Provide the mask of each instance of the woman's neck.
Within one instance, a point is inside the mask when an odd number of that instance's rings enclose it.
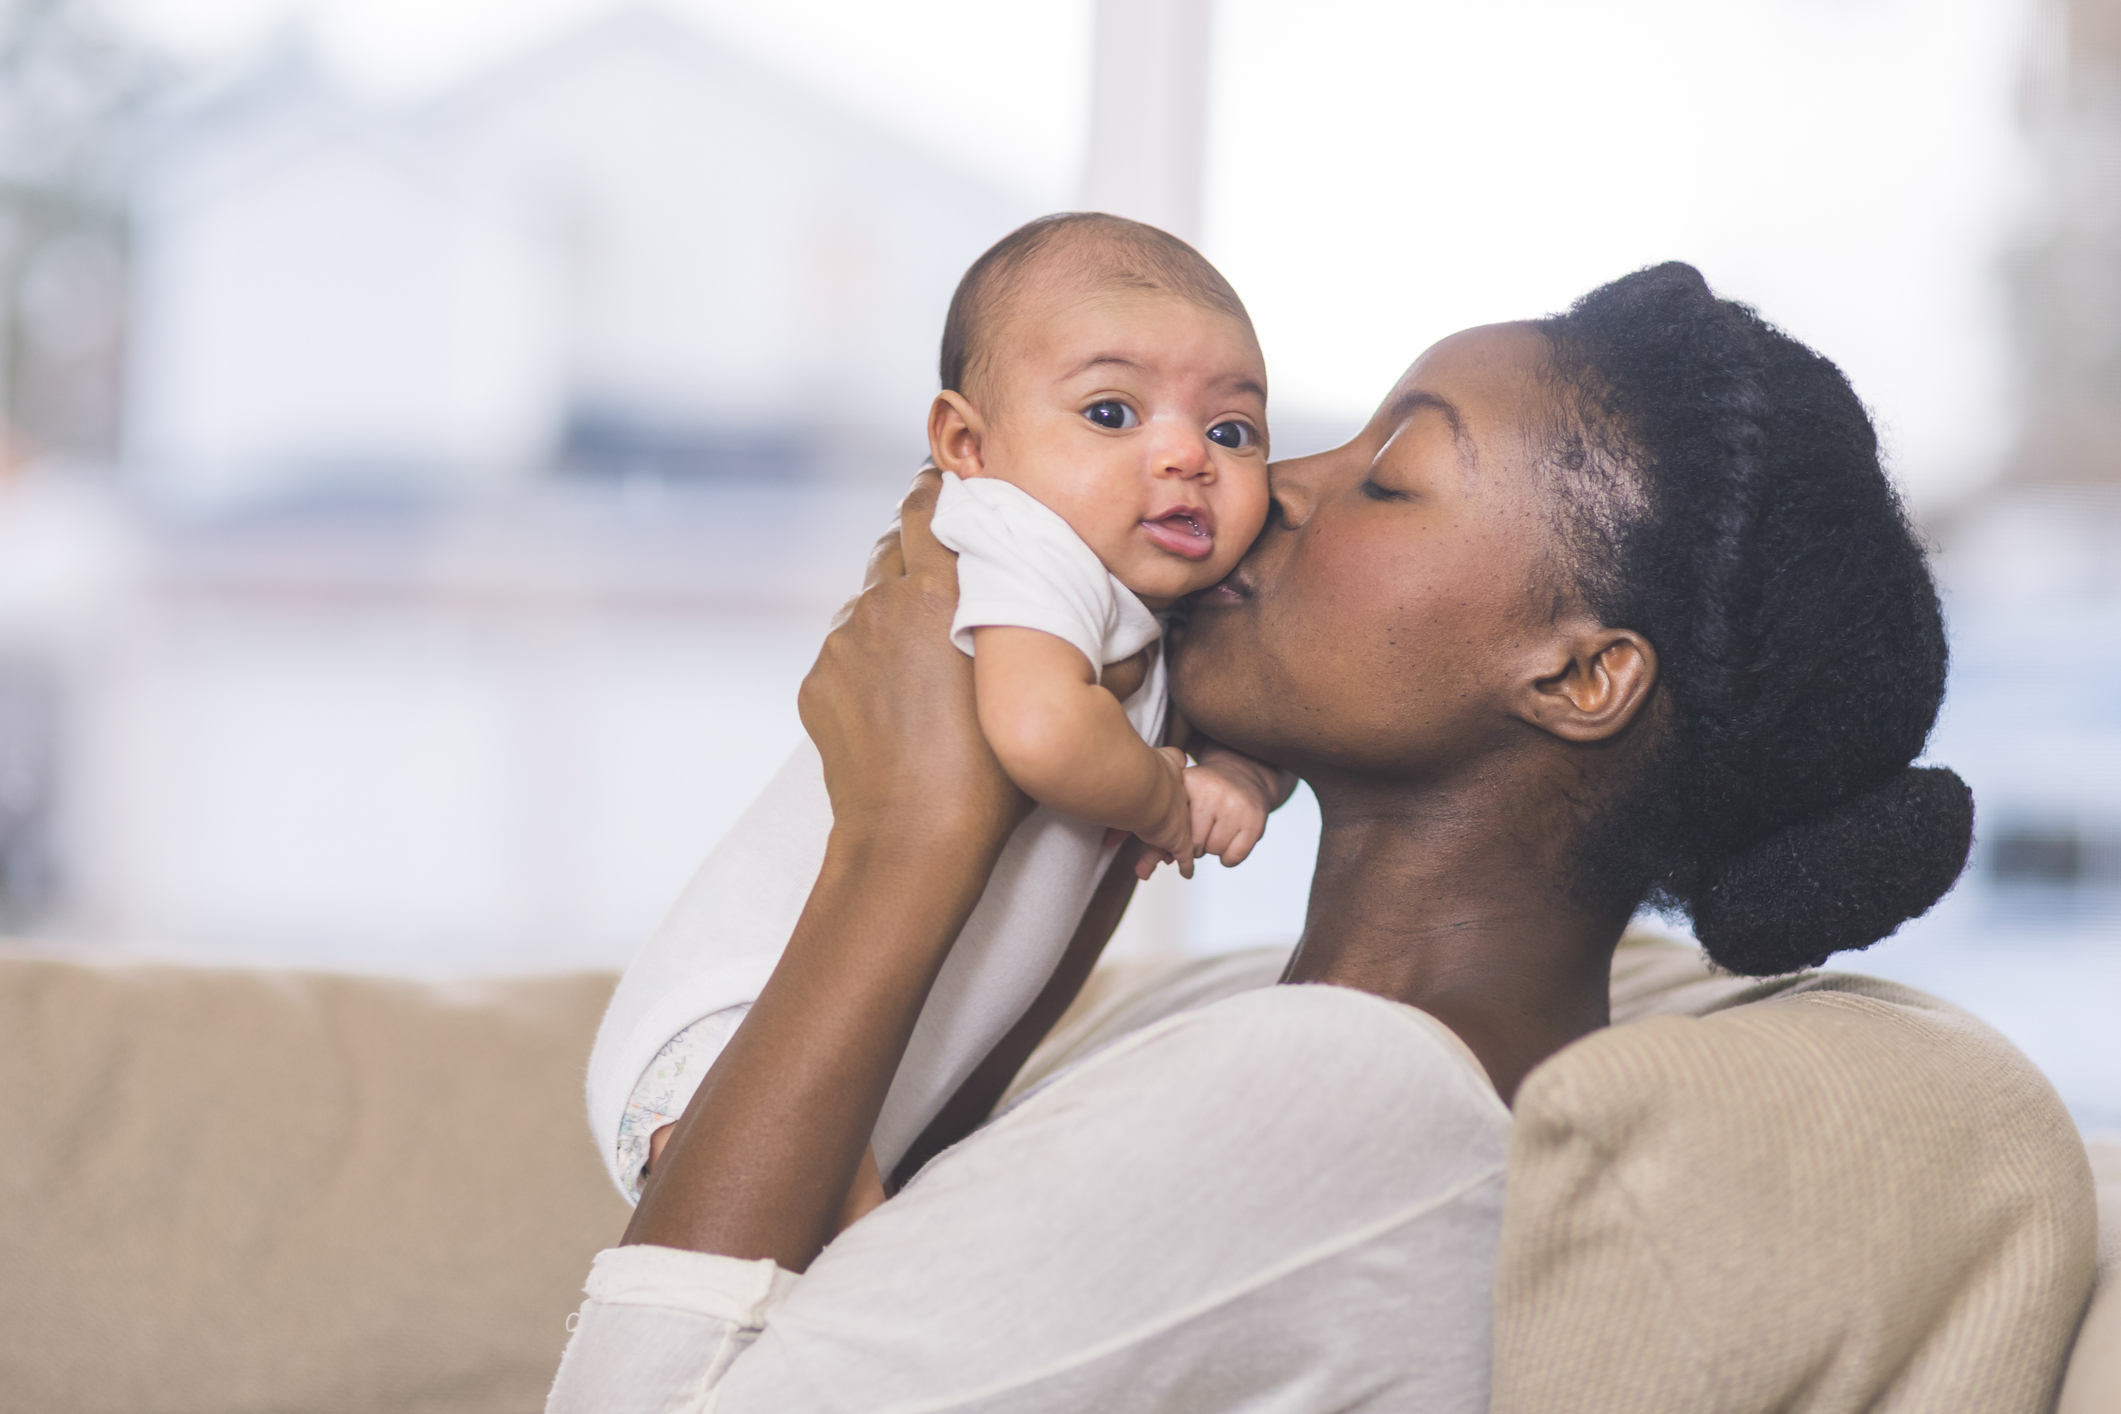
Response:
[[[1313,781],[1324,823],[1305,931],[1283,980],[1353,987],[1418,1007],[1443,1021],[1473,1049],[1506,1103],[1529,1070],[1561,1047],[1607,1023],[1611,955],[1626,920],[1571,899],[1565,860],[1539,857],[1533,841],[1554,839],[1553,827],[1499,817],[1494,801],[1525,796],[1487,782],[1455,791],[1417,792],[1328,779]]]

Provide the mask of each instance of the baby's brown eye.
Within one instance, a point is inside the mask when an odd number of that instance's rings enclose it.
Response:
[[[1111,430],[1125,430],[1139,425],[1139,418],[1130,406],[1117,400],[1102,400],[1085,409],[1084,416],[1098,426]]]
[[[1231,450],[1246,450],[1256,444],[1256,432],[1247,424],[1236,421],[1227,421],[1212,427],[1207,435],[1212,442]]]

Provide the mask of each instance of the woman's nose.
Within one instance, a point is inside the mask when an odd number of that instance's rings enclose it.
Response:
[[[1270,507],[1269,523],[1287,528],[1298,528],[1308,521],[1317,504],[1318,457],[1306,457],[1271,464],[1268,468]]]

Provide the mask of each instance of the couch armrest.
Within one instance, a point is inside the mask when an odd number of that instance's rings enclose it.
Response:
[[[2097,1187],[2099,1238],[2099,1267],[2097,1289],[2076,1341],[2056,1414],[2107,1414],[2121,1407],[2121,1143],[2106,1142],[2087,1145]]]
[[[1898,985],[1823,973],[1780,984],[1778,994],[1694,1016],[1662,1015],[1595,1033],[1551,1058],[1519,1090],[1497,1290],[1495,1414],[1651,1414],[1890,1410],[2039,1414],[2050,1408],[2093,1277],[2093,1190],[2081,1140],[2047,1080],[2000,1036],[1966,1014]]]

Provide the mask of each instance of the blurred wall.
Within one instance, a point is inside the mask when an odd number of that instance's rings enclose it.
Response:
[[[152,134],[134,197],[134,314],[125,458],[141,484],[162,501],[199,508],[352,491],[460,494],[510,486],[556,467],[594,473],[863,477],[918,456],[940,312],[965,263],[1027,213],[1005,196],[898,143],[655,11],[623,11],[474,83],[406,107],[379,106],[346,96],[296,48]]]

